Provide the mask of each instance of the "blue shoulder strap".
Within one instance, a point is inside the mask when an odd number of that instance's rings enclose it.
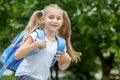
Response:
[[[56,38],[58,42],[57,43],[58,45],[57,50],[60,51],[64,52],[65,47],[66,43],[65,39],[57,35],[56,34]]]
[[[45,36],[44,31],[43,29],[37,29],[35,30],[37,34],[37,37],[42,40],[45,40]]]
[[[66,43],[65,39],[57,35],[56,34],[57,44],[57,51],[65,52],[64,51],[66,45]],[[55,64],[56,60],[55,57],[52,62],[51,67]],[[60,53],[56,52],[56,55]]]

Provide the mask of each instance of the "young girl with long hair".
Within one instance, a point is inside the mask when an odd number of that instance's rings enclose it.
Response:
[[[54,58],[56,59],[58,63],[58,67],[62,70],[64,70],[68,68],[72,60],[73,61],[77,62],[80,58],[80,55],[74,50],[73,49],[70,41],[71,35],[71,25],[67,12],[58,6],[59,5],[53,4],[51,4],[47,6],[42,10],[40,11],[35,11],[31,17],[26,27],[26,32],[24,36],[24,38],[20,47],[16,52],[14,56],[16,60],[18,60],[22,58],[24,58],[24,59],[17,69],[15,74],[16,78],[16,80],[46,80],[49,78],[50,74],[50,68],[52,61]],[[60,52],[60,54],[56,55],[55,55],[57,51],[57,41],[55,37],[56,34],[60,36],[65,39],[66,43],[66,48],[65,46],[64,52]],[[37,33],[34,31],[37,29],[41,29],[41,27],[44,31],[45,36],[45,40],[36,39]],[[31,56],[27,56],[28,54],[36,48],[40,48],[40,50],[38,53]]]

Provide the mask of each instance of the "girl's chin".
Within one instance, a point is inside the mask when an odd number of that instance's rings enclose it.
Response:
[[[55,32],[59,30],[57,29],[49,29],[49,31]]]
[[[49,30],[55,32],[59,30],[59,27],[48,27],[50,28],[46,28]]]
[[[57,30],[50,30],[54,32],[59,31]]]
[[[52,28],[49,30],[54,31],[58,31],[60,29],[56,28]]]

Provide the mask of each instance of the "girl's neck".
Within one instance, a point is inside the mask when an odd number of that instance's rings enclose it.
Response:
[[[49,30],[46,30],[45,28],[45,36],[46,36],[48,40],[53,42],[56,41],[55,34],[57,33]]]

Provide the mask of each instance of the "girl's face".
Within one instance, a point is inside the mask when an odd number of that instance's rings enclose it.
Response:
[[[44,21],[45,25],[45,29],[56,32],[57,30],[58,32],[58,29],[62,26],[63,20],[63,11],[60,9],[52,7],[48,7],[45,14]]]

